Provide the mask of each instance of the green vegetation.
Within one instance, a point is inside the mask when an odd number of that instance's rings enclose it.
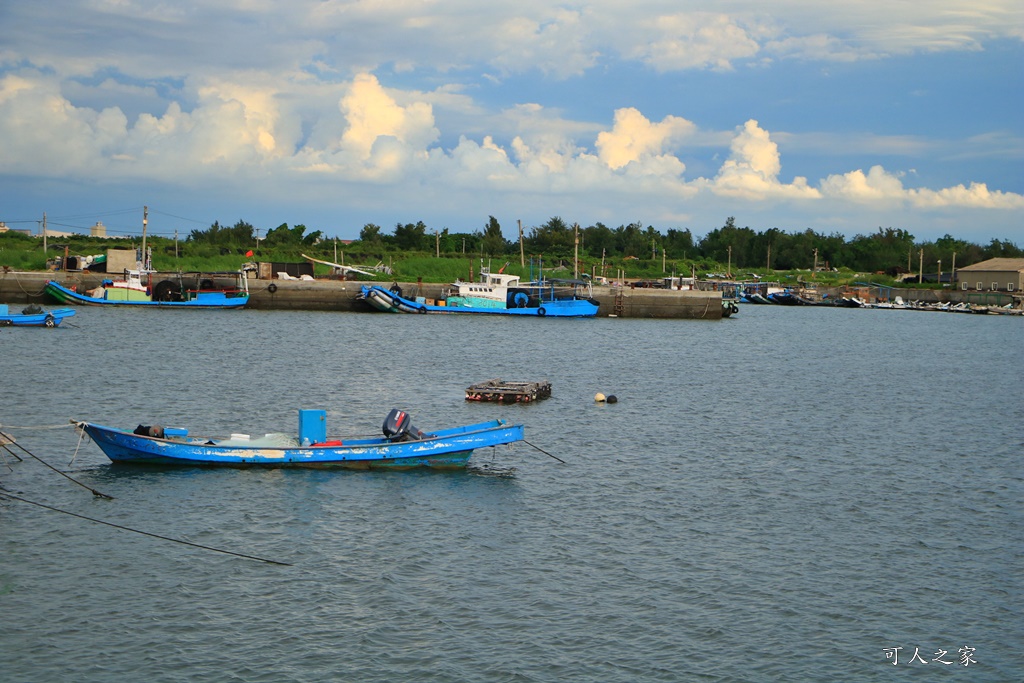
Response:
[[[523,230],[522,242],[505,240],[501,226],[492,215],[477,232],[463,233],[429,229],[423,222],[396,225],[390,235],[374,223],[363,226],[358,241],[346,242],[323,238],[321,230],[307,233],[305,225],[281,225],[263,232],[243,220],[228,228],[215,222],[208,230],[193,230],[181,241],[152,235],[146,240],[157,270],[236,270],[246,261],[300,262],[304,253],[318,259],[357,266],[381,263],[392,268],[394,274],[377,278],[407,281],[448,282],[478,273],[481,258],[495,269],[508,262],[507,272],[530,276],[530,262],[542,259],[546,273],[573,275],[573,258],[578,252],[580,273],[637,279],[659,279],[668,275],[720,273],[744,280],[755,274],[763,279],[790,284],[810,282],[826,285],[840,285],[869,278],[876,284],[892,284],[901,273],[936,273],[940,260],[947,273],[955,260],[958,268],[993,257],[1022,257],[1024,252],[1012,242],[993,240],[985,247],[947,236],[933,242],[918,242],[905,230],[889,228],[847,240],[841,234],[825,235],[809,230],[790,234],[774,228],[761,232],[736,226],[733,217],[698,241],[689,230],[669,229],[666,234],[638,222],[612,229],[600,223],[583,228],[554,217],[542,225]],[[0,266],[21,270],[45,270],[48,262],[65,255],[103,254],[108,249],[141,249],[141,237],[102,239],[85,235],[50,237],[44,253],[41,238],[11,231],[0,233]],[[329,267],[316,265],[317,275],[327,274]]]

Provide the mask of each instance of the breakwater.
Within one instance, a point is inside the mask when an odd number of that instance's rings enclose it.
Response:
[[[717,291],[684,291],[621,287],[595,287],[593,297],[600,305],[598,317],[689,319],[717,320],[723,318],[722,293]],[[325,279],[307,280],[273,280],[249,279],[250,297],[248,307],[261,310],[309,310],[355,312],[372,312],[371,308],[358,298],[363,282]],[[52,279],[66,286],[75,286],[80,290],[95,288],[108,275],[100,273],[60,272],[10,272],[0,273],[0,302],[15,304],[24,303],[53,304],[43,290],[46,282]],[[398,283],[407,297],[441,298],[448,285],[437,283]]]

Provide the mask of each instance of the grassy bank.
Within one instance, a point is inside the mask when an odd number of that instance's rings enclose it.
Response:
[[[379,274],[373,279],[441,283],[478,277],[481,264],[480,254],[439,254],[419,252],[375,251],[356,243],[339,250],[333,242],[302,246],[248,248],[199,244],[156,237],[146,241],[152,252],[153,267],[161,271],[226,271],[239,269],[243,263],[252,261],[286,263],[304,262],[303,253],[319,259],[359,267],[381,263],[392,268],[392,275]],[[84,236],[50,238],[44,252],[41,238],[10,232],[0,234],[0,267],[21,271],[44,271],[52,268],[61,257],[105,254],[108,249],[134,249],[142,247],[140,238],[101,239]],[[704,260],[676,260],[663,263],[660,259],[612,259],[604,261],[581,255],[580,272],[614,278],[657,280],[672,275],[689,276],[692,271],[701,279],[710,273],[726,273],[727,264]],[[741,268],[733,263],[733,277],[748,280],[755,274],[762,280],[789,286],[805,284],[833,287],[865,282],[885,286],[898,284],[887,275],[858,273],[847,269],[812,272],[808,270],[770,271],[763,268]],[[534,257],[533,268],[528,255],[521,266],[519,254],[483,258],[483,263],[496,270],[508,262],[505,271],[528,279],[538,274],[538,257]],[[543,258],[543,269],[546,277],[572,277],[572,260]],[[327,276],[332,269],[328,266],[314,264],[314,275]],[[938,287],[901,284],[902,287]]]

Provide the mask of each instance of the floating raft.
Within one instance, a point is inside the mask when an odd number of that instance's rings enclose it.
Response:
[[[466,390],[466,400],[509,403],[516,402],[530,402],[550,397],[551,393],[551,385],[549,381],[528,382],[504,381],[500,379],[493,379],[470,386]]]

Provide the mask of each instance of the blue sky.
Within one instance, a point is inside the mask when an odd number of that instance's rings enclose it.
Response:
[[[267,0],[59,0],[47,3],[0,3],[0,221],[36,230],[43,214],[56,229],[85,231],[98,220],[117,234],[139,234],[146,204],[151,233],[167,235],[245,220],[263,231],[288,222],[344,239],[356,238],[363,225],[425,222],[429,229],[477,232],[495,215],[509,238],[556,215],[569,223],[689,228],[698,238],[733,217],[738,226],[854,236],[894,226],[927,241],[948,235],[984,244],[1000,238],[1024,245],[1024,9],[1019,0],[825,3],[804,0],[697,2],[674,0],[548,2]]]

